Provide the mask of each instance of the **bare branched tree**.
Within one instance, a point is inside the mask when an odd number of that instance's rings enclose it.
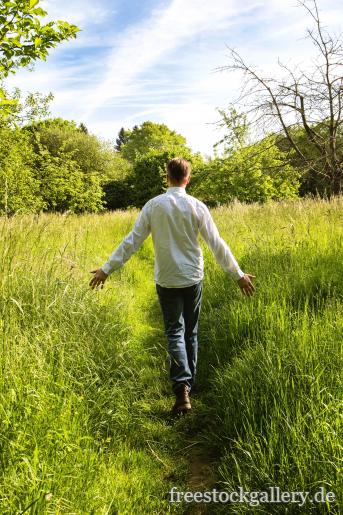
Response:
[[[343,119],[342,112],[343,78],[343,44],[340,36],[330,34],[323,25],[321,21],[317,0],[298,0],[299,4],[306,10],[313,24],[313,28],[307,30],[307,35],[318,50],[311,70],[300,70],[298,66],[293,69],[279,62],[280,66],[284,73],[284,79],[269,78],[260,74],[255,67],[248,64],[236,50],[230,48],[230,63],[219,70],[243,71],[244,79],[241,95],[235,106],[244,104],[243,113],[248,115],[252,125],[260,133],[266,134],[271,132],[282,135],[287,148],[297,156],[297,161],[303,170],[310,190],[332,195],[341,193],[343,184]]]

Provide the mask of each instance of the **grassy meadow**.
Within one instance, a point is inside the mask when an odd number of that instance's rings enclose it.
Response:
[[[173,401],[168,378],[167,349],[153,277],[153,250],[151,237],[121,270],[112,274],[101,291],[89,289],[90,270],[100,267],[133,224],[138,211],[116,212],[94,215],[24,215],[0,220],[1,301],[0,406],[0,514],[67,514],[270,513],[341,513],[343,509],[342,458],[343,198],[332,200],[298,200],[260,205],[234,204],[211,211],[223,238],[228,242],[243,271],[256,274],[256,295],[247,299],[215,262],[211,253],[204,245],[205,263],[204,293],[199,340],[198,393],[194,395],[193,412],[188,416],[173,420],[168,413]],[[174,485],[180,490],[203,490],[214,485],[221,490],[264,490],[275,485],[286,491],[316,491],[321,486],[337,495],[335,503],[296,505],[206,505],[206,510],[186,503],[169,504],[168,492]]]

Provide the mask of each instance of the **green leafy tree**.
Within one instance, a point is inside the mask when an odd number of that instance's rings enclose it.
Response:
[[[134,204],[134,200],[133,196],[134,186],[132,176],[132,164],[122,157],[121,152],[111,152],[111,164],[110,173],[107,174],[102,184],[102,187],[105,193],[104,200],[106,208],[110,210],[119,209],[124,209]]]
[[[285,198],[297,197],[300,183],[300,173],[287,161],[285,154],[275,145],[275,136],[270,136],[261,141],[235,151],[228,157],[216,158],[205,164],[198,172],[193,185],[193,193],[209,205],[225,204],[236,199],[245,202],[265,201],[271,199],[277,200]]]
[[[26,66],[38,59],[45,60],[50,49],[54,47],[59,43],[65,40],[75,37],[79,30],[76,26],[60,20],[56,22],[52,21],[42,25],[40,18],[46,16],[47,12],[39,6],[39,0],[13,0],[11,1],[2,1],[0,7],[0,73],[2,77],[6,77],[9,73],[22,66]]]
[[[167,162],[174,157],[180,156],[192,161],[194,174],[202,161],[200,154],[192,154],[190,149],[186,145],[186,139],[182,136],[171,130],[165,125],[147,121],[138,126],[134,126],[132,130],[121,129],[116,140],[116,177],[104,184],[106,205],[108,209],[121,209],[131,206],[141,207],[147,200],[165,191],[167,185],[165,176]]]
[[[79,125],[79,128],[83,133],[88,134],[89,132],[87,127],[82,121]]]
[[[11,94],[4,90],[6,98],[14,101],[9,111],[6,116],[2,116],[3,114],[0,108],[0,126],[4,127],[5,126],[14,128],[19,126],[20,127],[29,124],[37,123],[47,118],[50,114],[50,104],[54,97],[52,93],[45,95],[38,92],[30,93],[24,97],[23,96],[21,91],[19,88],[15,88]]]
[[[36,156],[36,160],[35,164],[36,174],[40,184],[42,198],[45,204],[45,210],[62,212],[69,211],[77,213],[88,212],[96,212],[102,209],[103,205],[102,199],[103,193],[99,178],[96,174],[82,172],[78,163],[74,160],[72,155],[64,153],[54,156],[44,147],[40,145],[40,152]]]
[[[225,134],[213,147],[216,154],[217,154],[221,148],[223,156],[229,155],[234,151],[244,147],[247,144],[249,128],[247,117],[246,115],[239,112],[240,111],[232,107],[227,110],[223,109],[216,109],[221,117],[220,121],[218,123],[218,127],[221,129],[225,129]]]
[[[17,212],[36,212],[42,210],[46,211],[97,212],[103,208],[103,192],[99,175],[90,171],[84,172],[76,160],[73,152],[58,152],[54,155],[40,142],[38,132],[34,135],[37,139],[34,146],[32,142],[33,135],[28,131],[20,128],[1,127],[0,132],[0,215],[11,215]]]
[[[135,205],[135,200],[134,185],[131,177],[129,176],[121,179],[115,179],[104,184],[103,185],[104,197],[104,201],[106,209],[111,210],[122,209],[126,209],[131,206]]]
[[[121,152],[124,158],[133,163],[142,156],[153,150],[161,152],[173,149],[177,152],[177,148],[181,152],[184,150],[190,151],[186,144],[186,139],[182,136],[171,130],[164,124],[158,124],[150,121],[146,121],[139,126],[135,126],[132,130],[125,130],[121,137],[122,137],[123,141],[120,145]]]
[[[68,168],[74,172],[78,170],[83,173],[82,184],[88,183],[86,177],[91,177],[93,182],[96,176],[95,194],[98,195],[98,186],[101,185],[104,205],[109,209],[124,208],[132,204],[132,182],[129,177],[133,166],[118,152],[114,151],[111,143],[101,141],[94,135],[88,133],[74,122],[60,118],[43,120],[29,125],[24,128],[30,135],[36,154],[40,156],[39,161],[39,169],[44,171],[45,183],[47,183],[49,173],[51,173],[54,181],[59,180],[59,176],[56,172],[57,163],[63,161],[62,174],[66,173]],[[56,198],[56,185],[47,186],[46,199],[50,209],[64,210],[66,203],[71,210],[76,210],[75,206],[71,207],[72,190],[78,192],[80,187],[74,187],[75,172],[70,176],[73,180],[71,184],[67,184],[69,192],[66,188],[60,198],[65,200],[58,205]],[[87,210],[95,210],[99,208],[93,206],[89,207],[87,202]],[[44,165],[44,159],[48,159],[49,163]],[[81,206],[78,204],[77,210],[81,211]],[[49,195],[53,195],[49,204]],[[76,196],[80,198],[79,192]]]
[[[66,120],[61,118],[53,118],[29,125],[25,129],[31,133],[34,141],[38,141],[47,148],[53,156],[57,156],[63,153],[72,154],[74,159],[78,164],[81,170],[86,173],[97,173],[102,184],[110,180],[123,177],[131,168],[130,164],[118,153],[114,151],[112,145],[108,142],[101,141],[94,135],[87,132],[73,121]],[[38,149],[36,142],[36,149]]]
[[[318,173],[318,170],[312,167],[304,167],[303,159],[294,151],[287,138],[279,134],[276,138],[276,143],[283,152],[288,155],[289,162],[301,173],[301,183],[299,191],[300,196],[309,195],[320,195],[325,192],[325,185],[327,182],[322,173]],[[304,128],[299,126],[288,129],[292,138],[300,152],[305,155],[314,162],[319,163],[322,159],[322,155],[318,148],[313,142],[309,140]],[[327,125],[328,121],[324,120],[317,124],[313,124],[312,128],[316,133],[321,135],[324,140],[326,137]],[[336,138],[337,154],[342,153],[343,145],[343,131],[341,125],[337,131]]]
[[[151,198],[164,192],[167,188],[166,169],[168,162],[176,156],[185,158],[191,163],[193,170],[198,168],[202,162],[201,158],[198,154],[194,155],[185,147],[181,153],[180,148],[174,149],[172,148],[162,152],[155,149],[151,150],[137,159],[133,167],[133,171],[131,176],[132,180],[133,196],[134,205],[141,207]]]
[[[0,2],[0,86],[2,80],[19,67],[23,67],[32,64],[39,59],[45,60],[50,49],[63,41],[74,38],[79,30],[76,26],[60,20],[56,22],[52,21],[45,24],[41,24],[41,19],[47,15],[47,12],[39,6],[39,0],[13,0]],[[0,108],[4,117],[11,112],[11,108],[16,104],[15,99],[8,98],[3,87],[0,87]]]
[[[108,172],[106,175],[106,183],[110,180],[124,180],[128,178],[132,173],[132,169],[133,167],[131,163],[127,160],[118,152],[109,152],[109,157],[110,163],[108,168]]]
[[[36,177],[32,165],[34,158],[34,153],[27,136],[21,129],[12,129],[4,127],[0,129],[0,214],[5,216],[14,214],[19,211],[24,212],[36,211],[44,208],[45,204],[40,192],[40,182]]]
[[[122,127],[119,132],[116,140],[115,149],[118,153],[126,142],[127,138],[125,129]]]

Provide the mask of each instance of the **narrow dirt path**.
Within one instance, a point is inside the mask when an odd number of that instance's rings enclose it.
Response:
[[[180,463],[184,464],[187,472],[183,487],[183,491],[198,492],[209,491],[218,486],[218,458],[211,447],[210,441],[205,442],[213,428],[214,420],[213,413],[206,394],[199,392],[192,395],[192,413],[178,417],[172,417],[169,411],[174,401],[168,379],[167,350],[167,345],[163,329],[163,323],[159,305],[155,296],[144,315],[147,328],[151,328],[152,332],[142,343],[142,347],[151,352],[152,348],[156,349],[156,365],[158,369],[157,380],[161,387],[161,391],[165,393],[168,398],[168,403],[163,403],[163,409],[159,401],[156,411],[156,415],[166,421],[171,431],[170,435],[177,443],[177,451],[172,443],[176,455],[169,455],[175,466],[174,471],[170,469],[164,478],[169,482],[175,471],[175,483],[179,483],[178,471],[180,471]],[[192,502],[185,506],[184,514],[197,515],[213,513],[213,504]]]
[[[188,489],[192,491],[201,491],[213,488],[217,481],[216,468],[216,461],[207,452],[207,450],[199,446],[195,446],[190,452],[188,456],[189,466],[189,477],[187,483]]]
[[[179,427],[180,437],[184,439],[184,444],[182,454],[186,464],[188,472],[184,487],[185,491],[196,492],[201,492],[210,491],[214,488],[219,489],[218,483],[219,479],[218,472],[218,465],[219,457],[215,452],[208,440],[208,436],[211,432],[213,423],[213,417],[203,395],[197,394],[192,400],[192,413],[182,417],[182,423]],[[199,515],[213,513],[213,503],[193,502],[189,504],[184,513],[188,515]]]
[[[201,445],[194,446],[190,452],[188,457],[189,463],[189,477],[187,483],[187,490],[194,492],[201,491],[201,492],[208,491],[215,487],[217,480],[217,461],[207,453],[209,452]],[[190,507],[188,514],[200,515],[209,513],[209,505],[205,503],[193,503]]]

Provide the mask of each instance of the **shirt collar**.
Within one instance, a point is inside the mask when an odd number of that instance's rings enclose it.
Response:
[[[166,193],[173,193],[186,194],[186,191],[184,187],[179,187],[173,186],[175,187],[168,187],[166,191]]]

